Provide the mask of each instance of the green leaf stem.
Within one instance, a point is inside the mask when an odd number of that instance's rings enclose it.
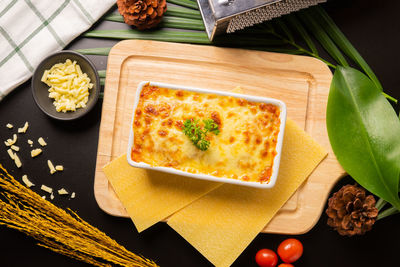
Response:
[[[297,31],[304,40],[314,54],[318,55],[318,51],[315,45],[310,36],[306,30],[302,25],[295,15],[290,15],[285,17],[291,26],[292,27]]]
[[[313,34],[315,38],[319,41],[324,48],[340,65],[345,66],[349,66],[348,62],[332,40],[324,30],[312,16],[313,15],[309,14],[308,10],[304,10],[304,11],[299,12],[299,16]]]
[[[328,34],[341,50],[359,66],[364,71],[381,91],[383,89],[381,84],[372,70],[367,63],[342,32],[337,26],[326,12],[322,7],[317,6],[310,9],[310,13],[326,31]]]

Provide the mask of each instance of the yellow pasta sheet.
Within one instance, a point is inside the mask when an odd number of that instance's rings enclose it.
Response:
[[[103,168],[104,172],[111,183],[117,195],[124,206],[139,232],[144,230],[156,223],[160,221],[221,185],[221,183],[200,180],[154,171],[136,168],[129,165],[125,154],[110,163]]]
[[[227,184],[223,185],[174,214],[168,221],[169,225],[183,237],[217,267],[230,266],[242,252],[272,218],[327,154],[325,150],[292,121],[288,120],[286,126],[279,175],[275,186],[271,189],[257,189]]]

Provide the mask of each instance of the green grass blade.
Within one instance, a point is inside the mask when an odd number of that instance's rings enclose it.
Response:
[[[225,35],[217,36],[214,40],[212,44],[215,45],[219,46],[238,47],[240,48],[245,47],[261,47],[276,46],[280,46],[288,44],[283,40],[274,38],[257,37],[248,35],[228,34],[229,35]]]
[[[291,42],[294,42],[294,38],[292,33],[285,23],[282,18],[278,18],[274,20],[276,23],[282,30],[286,35]]]
[[[376,76],[372,70],[363,58],[346,37],[326,12],[323,8],[318,6],[313,8],[310,10],[315,18],[325,29],[328,34],[342,51],[357,64],[364,71],[380,90],[384,89]]]
[[[199,10],[198,9],[198,7],[197,2],[192,1],[188,0],[167,0],[167,2],[181,6],[186,7],[193,9]]]
[[[304,40],[308,46],[314,54],[318,55],[318,51],[312,39],[302,24],[297,18],[294,14],[290,14],[292,15],[285,16],[286,20],[288,21],[292,28],[296,30]]]
[[[195,10],[176,6],[173,6],[169,7],[164,15],[167,17],[171,17],[184,18],[202,21],[202,16],[201,18],[200,12]],[[124,20],[123,16],[118,13],[112,13],[104,17],[104,20],[118,22],[124,22]]]
[[[205,30],[205,28],[202,20],[177,17],[164,16],[162,21],[160,25],[161,27],[172,28],[184,29],[195,30]],[[123,23],[124,21],[123,17],[119,14],[115,13],[108,15],[103,19],[110,21]]]
[[[96,48],[80,49],[76,49],[75,51],[82,54],[89,55],[97,55],[108,56],[109,53],[111,49],[111,47],[104,47],[100,48]]]
[[[112,13],[104,17],[104,20],[109,21],[120,22],[124,22],[123,16],[118,13]]]
[[[303,54],[303,52],[299,50],[295,49],[280,48],[270,47],[241,47],[244,49],[255,50],[260,51],[264,51],[278,53],[290,54],[295,55],[299,55]]]
[[[105,78],[106,76],[106,70],[99,70],[98,73],[100,78]]]
[[[254,37],[252,36],[228,35],[218,36],[213,43],[208,38],[204,31],[194,31],[190,32],[186,31],[168,30],[163,29],[148,31],[140,31],[132,29],[127,29],[125,30],[96,30],[87,32],[82,35],[86,37],[120,39],[129,39],[152,40],[187,43],[206,44],[210,44],[222,46],[238,47],[243,46],[277,46],[286,44],[286,42],[278,39]]]
[[[202,20],[198,20],[183,18],[175,17],[171,17],[165,16],[162,21],[161,24],[162,27],[173,28],[185,29],[194,30],[199,30],[204,31],[205,27]]]
[[[166,13],[163,15],[170,16],[181,17],[186,18],[203,20],[202,19],[200,12],[197,10],[190,9],[178,6],[168,6],[167,9]]]
[[[118,39],[131,39],[150,40],[154,40],[172,42],[192,43],[203,44],[211,44],[205,32],[193,32],[175,31],[162,29],[149,31],[140,31],[132,29],[127,29],[125,30],[96,30],[87,32],[82,35],[85,37],[103,38]]]
[[[328,35],[313,17],[308,10],[305,10],[298,13],[300,17],[302,20],[313,34],[315,37],[321,44],[324,48],[332,57],[334,59],[341,65],[344,66],[349,66],[348,62],[332,40]]]

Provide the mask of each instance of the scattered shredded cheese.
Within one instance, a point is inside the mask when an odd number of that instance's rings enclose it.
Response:
[[[33,148],[33,141],[29,139],[27,141],[31,148],[32,146]]]
[[[12,129],[13,127],[13,125],[9,123],[6,125],[7,128]]]
[[[41,185],[41,190],[42,190],[46,192],[51,194],[53,191],[53,189],[52,188],[45,185]]]
[[[11,159],[14,160],[15,159],[14,155],[14,151],[13,153],[12,149],[8,149],[7,151]]]
[[[18,128],[18,133],[26,133],[27,129],[28,129],[29,123],[27,122],[25,122],[24,126],[22,128]]]
[[[50,174],[54,174],[56,172],[56,168],[55,170],[53,163],[49,160],[47,161],[50,172]]]
[[[51,193],[50,198],[52,201],[54,199],[54,195],[55,194]]]
[[[36,186],[28,179],[27,175],[23,175],[22,178],[22,180],[28,188],[34,186]]]
[[[74,111],[78,108],[85,108],[89,97],[89,89],[93,89],[93,85],[90,81],[90,79],[86,73],[83,73],[77,62],[68,59],[63,63],[59,63],[52,66],[50,70],[45,70],[41,79],[41,81],[45,83],[50,87],[49,92],[49,98],[53,98],[55,100],[53,103],[56,108],[57,112],[61,112]]]
[[[44,195],[43,194],[42,199],[46,199],[46,196]]]
[[[19,151],[19,147],[14,145],[11,145],[11,149],[15,151]]]
[[[31,156],[32,158],[37,156],[42,153],[42,149],[38,148],[37,149],[33,149],[31,152]]]
[[[4,141],[5,145],[7,146],[11,146],[16,143],[17,139],[17,135],[15,134],[13,134],[13,139],[7,139],[7,141]]]
[[[71,197],[71,198],[75,198],[75,192],[72,192]]]
[[[63,171],[64,170],[63,165],[56,165],[55,168],[57,171]]]
[[[41,137],[38,139],[38,143],[42,146],[46,146],[47,144],[43,138]]]
[[[67,192],[63,187],[62,189],[58,190],[58,194],[60,195],[64,195],[68,194],[68,190]]]
[[[19,168],[23,165],[22,164],[17,154],[15,152],[14,154],[14,161],[17,167]]]

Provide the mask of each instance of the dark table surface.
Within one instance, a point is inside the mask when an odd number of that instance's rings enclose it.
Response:
[[[207,260],[180,236],[164,223],[159,223],[139,235],[130,220],[109,216],[99,209],[94,198],[93,188],[99,127],[101,116],[102,101],[98,102],[95,108],[86,116],[78,121],[68,122],[55,121],[43,114],[33,102],[29,81],[15,90],[0,103],[0,141],[9,137],[5,124],[9,122],[20,127],[26,121],[30,122],[29,134],[23,140],[29,138],[36,141],[39,136],[44,136],[48,142],[46,153],[55,163],[62,163],[65,167],[64,173],[54,176],[50,176],[43,157],[41,164],[26,164],[19,171],[8,157],[5,148],[0,150],[0,162],[15,176],[19,178],[26,173],[34,180],[53,187],[63,187],[76,192],[76,198],[71,200],[57,196],[53,201],[58,206],[75,210],[83,218],[106,233],[128,249],[152,259],[162,266],[212,266]],[[399,1],[347,0],[334,0],[325,5],[329,13],[376,73],[383,85],[385,91],[395,97],[400,98],[399,52],[400,38]],[[296,267],[309,266],[398,266],[400,232],[400,215],[379,221],[367,235],[349,238],[340,236],[326,225],[327,216],[323,214],[317,224],[310,232],[296,237],[302,241],[305,249],[303,257],[296,263]],[[87,265],[37,246],[35,240],[16,231],[0,226],[0,266],[84,266]],[[280,242],[289,236],[272,234],[259,234],[256,238],[235,262],[233,266],[255,266],[254,255],[261,248],[276,249]],[[79,38],[66,48],[71,49],[112,46],[117,41]],[[125,27],[122,23],[100,22],[93,28],[104,29]],[[102,56],[90,56],[99,70],[106,68],[107,58]],[[352,181],[347,177],[341,184]]]

